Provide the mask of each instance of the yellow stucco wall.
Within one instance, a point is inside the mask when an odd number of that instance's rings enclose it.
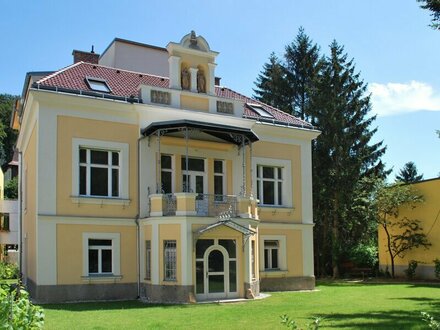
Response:
[[[139,130],[137,125],[125,124],[63,116],[58,116],[57,147],[57,214],[62,215],[90,216],[111,217],[135,217],[137,213],[137,141]],[[71,201],[72,189],[72,166],[77,166],[72,161],[72,138],[80,138],[114,142],[129,144],[129,195],[130,203],[128,206],[122,205],[94,205],[82,203],[78,204]]]
[[[180,285],[182,280],[182,276],[181,271],[182,267],[181,252],[181,238],[180,234],[181,226],[178,224],[159,224],[159,263],[160,267],[159,272],[159,278],[160,284],[165,285]],[[177,281],[164,281],[164,240],[176,240],[177,265]]]
[[[417,219],[421,221],[421,225],[425,234],[432,245],[427,251],[423,247],[408,252],[404,258],[395,257],[395,265],[407,267],[410,260],[415,260],[426,265],[434,265],[433,260],[440,257],[440,177],[439,179],[429,180],[413,184],[412,185],[415,190],[424,197],[424,203],[420,204],[414,209],[407,207],[402,207],[400,210],[399,218],[407,217],[411,219]],[[386,244],[386,237],[383,230],[379,225],[379,263],[383,266],[387,265],[391,266],[391,263]]]
[[[25,250],[24,252],[26,260],[26,272],[28,277],[36,283],[36,204],[36,180],[37,160],[36,153],[37,151],[36,126],[34,126],[27,146],[23,153],[23,166],[24,164],[23,172],[25,176],[24,189],[24,204],[25,210],[23,216],[23,230],[25,238]]]
[[[260,220],[267,222],[289,222],[300,223],[302,220],[301,216],[302,212],[301,185],[301,153],[300,146],[261,141],[259,141],[253,144],[253,157],[258,157],[271,158],[283,160],[287,160],[291,162],[291,173],[285,176],[284,180],[289,179],[292,186],[293,202],[293,209],[276,209],[268,207],[261,207],[259,210]],[[248,185],[248,192],[250,189],[250,174],[248,171],[248,177],[247,181]]]
[[[269,235],[286,236],[286,249],[287,269],[288,271],[287,276],[303,276],[303,255],[302,230],[291,230],[269,229],[263,229],[259,228],[259,236]],[[260,244],[262,244],[261,241],[260,239]],[[263,262],[263,260],[260,261]]]
[[[196,97],[185,95],[181,95],[180,102],[180,107],[183,109],[187,109],[203,111],[209,111],[209,100],[208,98]]]
[[[57,229],[57,284],[86,284],[81,278],[83,275],[83,233],[120,233],[120,268],[122,279],[118,280],[118,283],[131,283],[136,282],[136,226],[130,226],[94,225],[58,224]]]

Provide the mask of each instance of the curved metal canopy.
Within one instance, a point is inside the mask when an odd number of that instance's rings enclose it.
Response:
[[[150,136],[154,134],[159,130],[164,131],[167,133],[171,133],[180,131],[186,128],[193,129],[197,129],[203,132],[226,141],[232,143],[239,145],[243,142],[236,138],[237,135],[246,137],[250,144],[259,140],[258,136],[252,131],[252,129],[234,126],[190,120],[183,119],[181,120],[177,120],[157,122],[151,124],[147,127],[141,130],[141,134],[144,136]]]

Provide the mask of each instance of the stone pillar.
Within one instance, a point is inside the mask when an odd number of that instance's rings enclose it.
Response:
[[[173,89],[181,89],[181,80],[180,61],[181,61],[180,57],[176,56],[170,56],[168,60],[169,64],[169,87]]]
[[[208,79],[206,88],[207,94],[211,95],[215,95],[215,68],[217,64],[213,63],[208,63],[208,68],[209,70],[208,75],[209,79]]]
[[[195,193],[175,193],[177,206],[176,213],[177,216],[193,216],[197,214],[196,209],[196,205],[195,201],[197,194]]]
[[[189,68],[191,78],[191,82],[190,91],[195,93],[199,92],[197,90],[197,75],[198,69],[196,68]]]
[[[152,194],[149,196],[150,200],[150,216],[154,217],[155,216],[163,216],[163,194]]]

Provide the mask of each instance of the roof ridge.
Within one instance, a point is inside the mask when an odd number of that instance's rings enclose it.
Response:
[[[84,62],[81,61],[81,62],[74,63],[63,68],[54,72],[51,74],[42,78],[35,83],[39,84],[49,79],[54,77],[59,74],[67,70],[77,66]]]
[[[141,72],[137,71],[128,70],[119,68],[112,67],[99,64],[95,64],[86,62],[82,62],[83,64],[96,66],[108,69],[115,70],[123,71],[128,73],[137,74],[148,75],[146,76],[161,78],[168,79],[169,81],[169,77],[161,76],[148,73]]]

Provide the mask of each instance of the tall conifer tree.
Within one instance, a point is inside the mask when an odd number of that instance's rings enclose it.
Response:
[[[325,58],[322,70],[311,99],[311,111],[314,123],[323,132],[314,144],[314,161],[313,165],[315,218],[317,222],[317,226],[315,243],[321,256],[320,264],[332,267],[333,277],[338,277],[340,260],[344,250],[348,248],[352,226],[356,222],[351,211],[356,201],[354,194],[358,181],[365,176],[377,175],[384,176],[384,165],[379,161],[385,150],[381,143],[370,144],[376,129],[371,127],[376,116],[368,116],[371,109],[370,97],[366,93],[367,85],[360,79],[360,74],[356,72],[353,60],[348,60],[343,48],[335,40],[330,46],[330,55]]]

